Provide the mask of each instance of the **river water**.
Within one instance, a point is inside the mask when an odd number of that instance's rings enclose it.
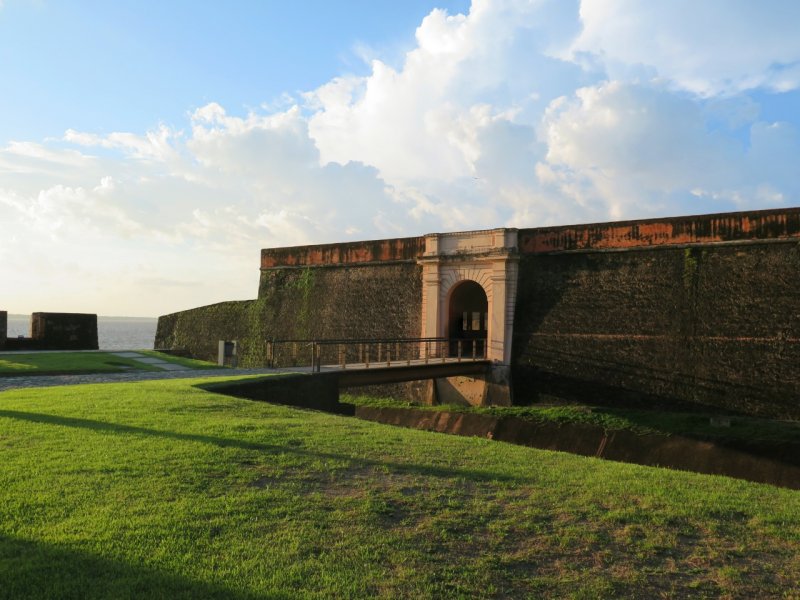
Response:
[[[100,350],[153,349],[156,329],[157,319],[152,318],[110,317],[98,316],[98,340]],[[8,337],[30,336],[30,315],[12,315],[8,314]]]

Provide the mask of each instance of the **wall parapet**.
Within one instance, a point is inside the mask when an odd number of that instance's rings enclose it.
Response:
[[[420,237],[400,238],[340,243],[261,249],[261,270],[291,267],[336,266],[376,263],[413,262],[425,252],[425,237]]]
[[[538,254],[569,251],[614,250],[660,246],[777,240],[800,240],[800,207],[781,209],[712,214],[588,224],[534,228],[519,230],[519,252],[526,254]]]

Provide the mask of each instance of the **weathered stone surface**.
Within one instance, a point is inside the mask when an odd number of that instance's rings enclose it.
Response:
[[[96,314],[70,313],[52,313],[38,312],[31,315],[31,337],[21,338],[7,338],[7,329],[3,328],[3,342],[6,350],[92,350],[98,349],[97,318]],[[8,322],[2,318],[3,326]]]
[[[521,404],[554,397],[590,402],[676,407],[700,404],[773,417],[800,418],[800,286],[800,208],[518,230],[519,275],[502,289],[517,293],[513,306],[512,366],[515,402]],[[222,303],[160,317],[156,346],[184,351],[189,355],[213,361],[218,339],[239,340],[241,366],[263,365],[267,339],[309,339],[418,337],[423,330],[423,314],[445,305],[433,300],[428,308],[422,297],[425,238],[400,239],[263,250],[258,300]],[[428,289],[441,285],[444,275],[435,271],[426,278]],[[499,270],[490,276],[496,284],[504,276]],[[418,385],[415,393],[433,395]],[[412,387],[392,387],[393,394]]]
[[[779,418],[800,418],[800,293],[796,278],[800,268],[800,244],[790,241],[780,243],[716,245],[673,248],[524,255],[521,261],[513,350],[515,401],[523,403],[555,397],[591,402],[669,405],[697,403]]]
[[[261,269],[281,267],[327,266],[364,263],[405,261],[413,263],[425,251],[425,237],[404,238],[315,245],[295,247],[263,249],[261,253]]]
[[[220,303],[160,317],[156,335],[156,348],[185,349],[192,357],[215,360],[218,340],[238,340],[239,366],[260,366],[266,363],[266,340],[277,339],[396,338],[419,337],[421,308],[421,268],[414,263],[386,263],[371,265],[285,269],[270,269],[262,271],[258,300]]]
[[[704,244],[722,242],[775,239],[800,239],[800,208],[783,209],[665,218],[605,223],[524,229],[519,231],[519,247],[521,252],[530,253],[599,249],[613,249],[683,244]]]
[[[39,341],[44,349],[86,350],[98,349],[97,314],[69,313],[54,313],[38,312],[31,315],[31,336],[33,340]]]

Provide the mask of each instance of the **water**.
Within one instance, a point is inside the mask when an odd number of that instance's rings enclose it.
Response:
[[[98,340],[100,350],[153,349],[156,329],[157,319],[151,318],[106,317],[98,316]],[[8,337],[30,336],[30,315],[8,315]]]

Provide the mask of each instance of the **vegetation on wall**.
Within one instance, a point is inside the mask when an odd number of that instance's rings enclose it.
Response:
[[[327,268],[286,268],[267,270],[261,273],[258,299],[238,302],[224,302],[160,317],[156,339],[156,347],[183,350],[192,357],[208,360],[215,360],[218,340],[237,340],[239,344],[239,366],[264,366],[266,357],[266,341],[273,339],[327,339],[347,337],[418,337],[420,329],[421,297],[421,268],[415,264],[387,264],[367,266]]]

